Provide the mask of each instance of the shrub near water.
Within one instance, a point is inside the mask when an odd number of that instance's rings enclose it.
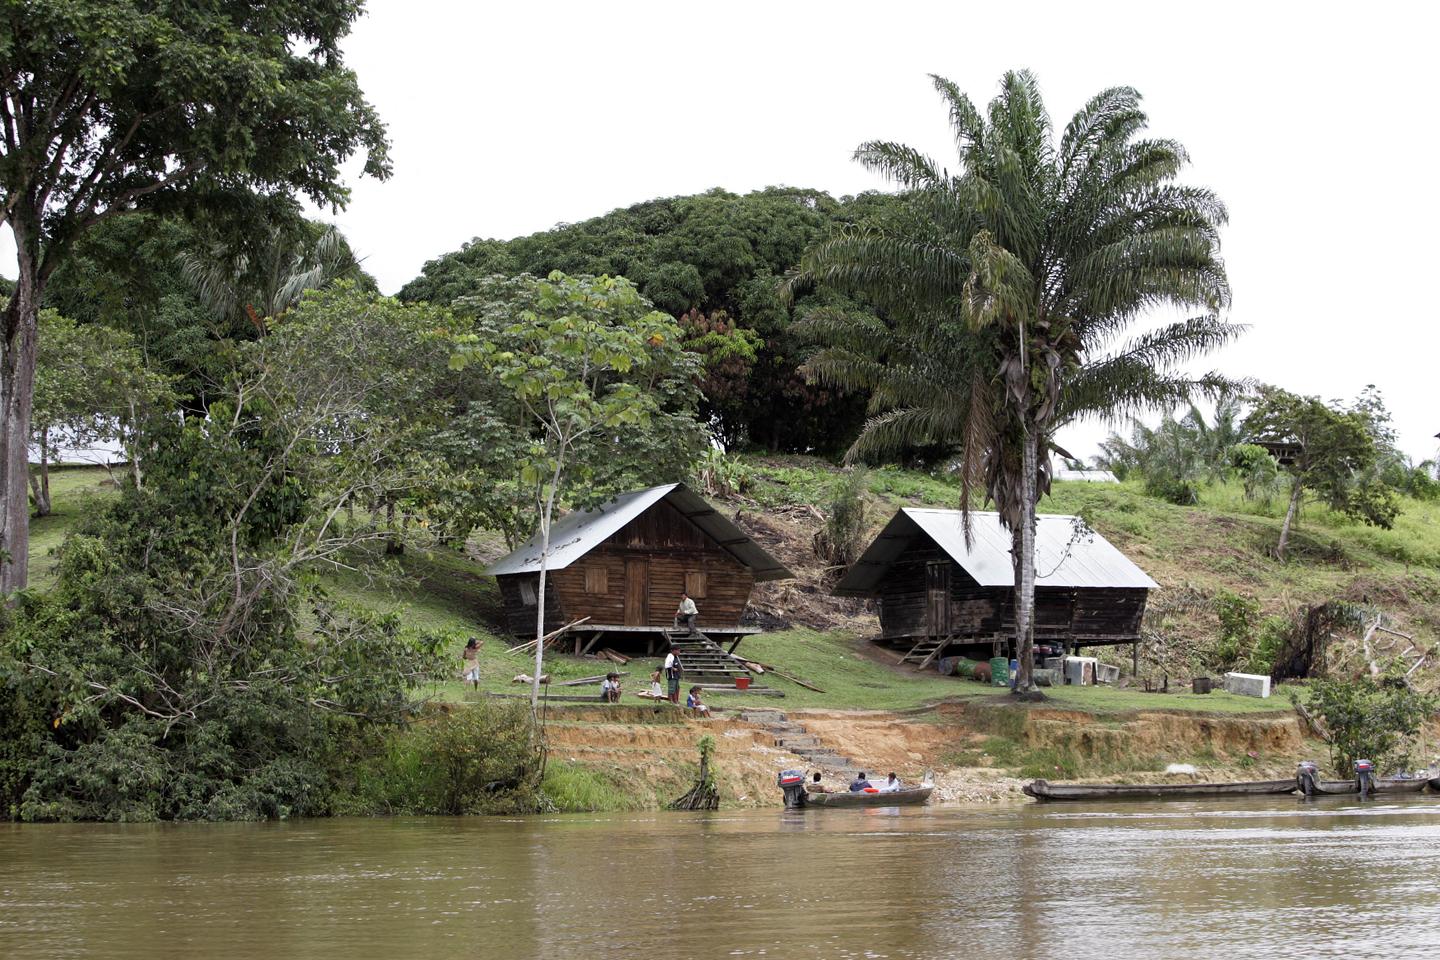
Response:
[[[390,735],[371,758],[361,763],[351,794],[339,804],[345,812],[363,814],[457,815],[461,814],[534,812],[538,807],[538,781],[541,764],[541,753],[526,704],[484,701],[435,713]]]

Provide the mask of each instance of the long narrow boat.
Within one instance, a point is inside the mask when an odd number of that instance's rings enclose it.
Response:
[[[1440,777],[1435,777],[1428,780],[1429,789],[1436,792],[1440,792]]]
[[[1040,801],[1127,800],[1182,800],[1264,795],[1280,795],[1293,792],[1298,787],[1294,778],[1283,780],[1222,783],[1131,784],[1052,784],[1045,780],[1036,780],[1022,788],[1024,793]]]
[[[902,788],[896,791],[871,793],[863,792],[839,792],[805,793],[805,806],[830,807],[885,807],[901,805],[917,805],[926,803],[933,790],[933,785]]]
[[[1421,778],[1377,778],[1372,781],[1371,789],[1373,793],[1418,793],[1425,789],[1428,780]],[[1358,793],[1358,783],[1354,780],[1322,780],[1316,782],[1316,795],[1354,795]]]

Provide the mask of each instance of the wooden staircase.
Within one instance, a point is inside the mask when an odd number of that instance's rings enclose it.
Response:
[[[952,638],[947,636],[943,638],[925,638],[917,643],[899,660],[899,664],[914,663],[917,670],[922,670],[929,665],[950,642]]]
[[[696,684],[706,688],[735,690],[735,678],[751,676],[750,672],[734,657],[729,654],[717,643],[699,630],[692,633],[683,629],[663,631],[666,641],[673,646],[683,665],[682,694],[687,685]],[[772,692],[757,681],[753,678],[749,688],[751,692],[767,693]]]

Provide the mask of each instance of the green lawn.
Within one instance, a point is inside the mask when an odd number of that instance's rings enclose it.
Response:
[[[42,518],[32,518],[30,527],[29,566],[31,587],[42,590],[53,584],[58,557],[55,552],[65,537],[96,504],[114,495],[108,472],[102,468],[67,468],[52,468],[50,475],[52,514]]]

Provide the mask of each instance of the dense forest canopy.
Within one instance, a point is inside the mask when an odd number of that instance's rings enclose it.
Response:
[[[422,274],[399,291],[401,300],[450,304],[481,291],[488,276],[545,275],[556,269],[572,275],[625,276],[658,308],[686,321],[693,349],[708,356],[705,412],[719,439],[728,446],[749,445],[775,450],[835,452],[847,446],[863,420],[864,397],[808,383],[799,369],[813,346],[791,326],[819,305],[869,312],[861,303],[812,292],[786,303],[779,293],[779,282],[797,263],[806,248],[836,228],[885,215],[896,203],[892,194],[869,193],[837,199],[820,190],[776,186],[742,196],[717,189],[698,195],[655,199],[585,221],[510,240],[478,239],[425,265]],[[717,328],[730,345],[716,344]]]

